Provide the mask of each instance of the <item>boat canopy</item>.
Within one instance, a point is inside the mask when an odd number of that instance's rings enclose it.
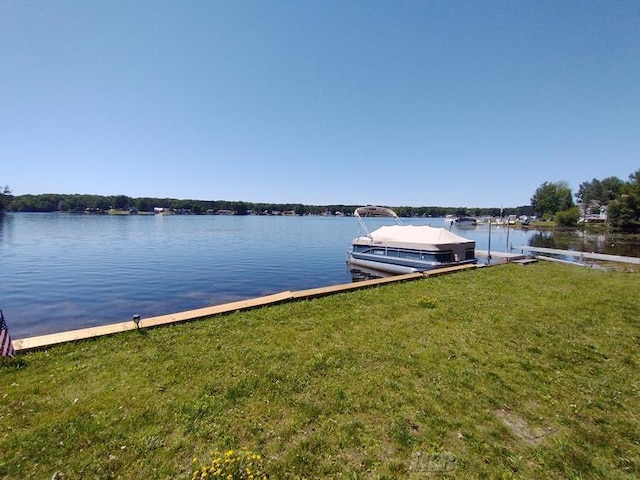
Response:
[[[391,225],[380,227],[372,232],[367,236],[361,236],[356,238],[353,243],[359,245],[381,245],[398,248],[423,249],[441,248],[448,245],[467,245],[471,247],[475,247],[475,242],[466,238],[460,236],[444,228],[432,227],[424,225],[420,226],[412,225]]]
[[[396,225],[401,225],[400,220],[396,213],[391,209],[385,207],[375,206],[370,205],[370,206],[361,207],[357,208],[354,212],[354,216],[357,220],[360,227],[370,237],[370,233],[368,228],[364,221],[363,217],[391,217]]]
[[[398,218],[397,214],[391,209],[385,207],[375,206],[366,206],[364,207],[360,207],[355,210],[354,215],[355,217],[359,218],[362,216],[377,216],[390,217],[396,219]]]

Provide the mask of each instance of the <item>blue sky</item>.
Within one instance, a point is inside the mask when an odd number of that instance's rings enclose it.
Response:
[[[454,1],[322,1],[0,0],[0,184],[8,184],[15,194],[73,193],[316,204],[434,205],[480,207],[526,205],[541,182],[566,180],[575,191],[581,182],[615,176],[624,180],[640,167],[640,1]]]

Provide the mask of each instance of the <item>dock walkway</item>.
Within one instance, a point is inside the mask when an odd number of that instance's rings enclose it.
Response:
[[[541,253],[549,255],[555,255],[575,257],[581,261],[587,259],[623,263],[635,264],[640,265],[640,257],[631,257],[625,256],[604,254],[589,252],[562,250],[542,247],[520,246],[516,246],[511,249],[514,250],[519,250],[523,252],[528,251],[536,253]]]
[[[494,251],[480,250],[476,249],[475,254],[477,258],[485,259],[491,256],[491,259],[498,259],[506,261],[511,261],[527,259],[530,256],[528,255],[517,253],[513,253],[498,251]]]

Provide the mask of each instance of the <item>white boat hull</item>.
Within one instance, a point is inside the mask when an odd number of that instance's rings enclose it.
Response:
[[[415,273],[421,271],[415,268],[401,265],[396,265],[388,263],[368,260],[353,258],[351,255],[347,261],[350,266],[358,266],[373,270],[377,270],[394,274],[402,274]]]
[[[374,255],[369,255],[355,254],[349,251],[347,261],[350,266],[359,266],[371,269],[394,274],[403,274],[421,272],[449,266],[473,263],[477,263],[477,259],[473,259],[448,263],[428,262],[424,262],[404,260],[399,258]],[[375,257],[373,258],[365,258],[367,257]]]

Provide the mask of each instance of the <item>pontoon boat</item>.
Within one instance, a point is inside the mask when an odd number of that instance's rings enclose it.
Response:
[[[438,228],[425,225],[402,225],[396,213],[388,208],[376,206],[369,206],[356,209],[354,214],[364,234],[353,239],[351,250],[347,254],[347,261],[350,266],[357,268],[358,266],[396,274],[418,272],[443,267],[477,262],[475,255],[475,242],[455,234],[444,228]],[[395,221],[393,225],[381,226],[370,233],[362,217],[389,217]]]

